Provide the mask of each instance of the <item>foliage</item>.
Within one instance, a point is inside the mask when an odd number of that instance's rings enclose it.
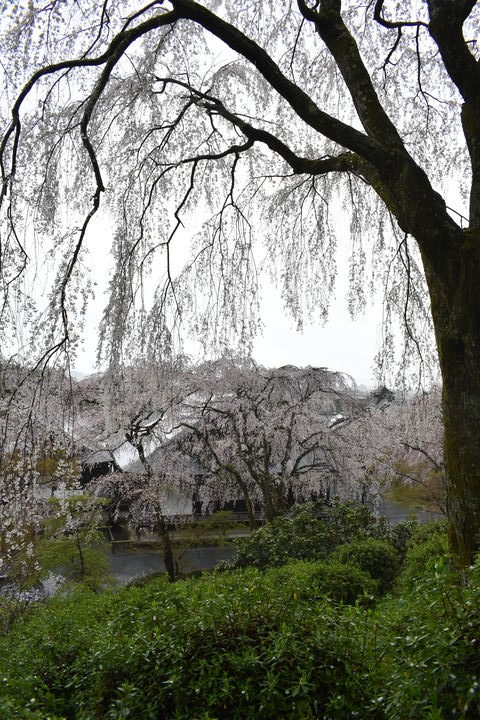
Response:
[[[18,449],[13,452],[0,453],[0,487],[2,498],[0,506],[0,561],[8,562],[20,552],[25,565],[22,571],[17,562],[16,571],[19,577],[28,575],[32,572],[33,543],[42,521],[47,513],[45,491],[53,495],[55,491],[68,491],[76,481],[78,474],[78,466],[74,458],[70,457],[63,449],[52,450],[50,454],[43,452],[21,453]]]
[[[432,569],[437,561],[448,557],[448,550],[447,539],[445,531],[445,523],[430,523],[423,526],[419,526],[416,533],[412,536],[406,555],[401,575],[398,582],[400,587],[406,592],[409,588],[413,589],[416,585],[417,580],[425,569]]]
[[[289,593],[294,599],[316,600],[323,596],[327,596],[333,600],[347,604],[354,604],[359,598],[376,594],[379,586],[368,572],[364,572],[362,568],[344,562],[324,561],[309,562],[301,561],[294,561],[278,568],[271,568],[266,575],[267,586],[271,584],[273,594]]]
[[[111,243],[113,266],[100,335],[100,349],[113,367],[136,355],[157,359],[171,351],[180,317],[206,347],[249,347],[258,326],[259,259],[264,258],[264,274],[278,277],[285,305],[301,327],[305,319],[326,317],[336,275],[336,240],[344,234],[342,226],[334,230],[332,217],[348,207],[351,239],[349,307],[352,313],[366,307],[366,289],[384,286],[384,351],[379,359],[380,371],[397,354],[404,369],[414,355],[421,363],[414,379],[420,388],[427,368],[434,367],[435,336],[443,382],[442,394],[451,546],[466,566],[480,546],[480,455],[475,428],[479,427],[480,299],[475,292],[480,260],[477,231],[480,226],[480,131],[477,120],[480,97],[478,30],[480,6],[476,0],[378,1],[363,6],[351,0],[251,2],[241,14],[232,0],[177,0],[141,5],[112,0],[84,11],[72,0],[48,5],[5,3],[0,42],[6,102],[1,107],[0,171],[2,298],[0,324],[10,346],[33,356],[32,366],[41,376],[62,352],[66,363],[79,345],[92,284],[85,267],[93,219],[104,205],[114,227]],[[172,260],[172,252],[182,228],[202,224],[182,271]],[[163,265],[156,290],[145,281],[157,258]],[[34,292],[25,292],[25,279],[32,279]],[[199,218],[198,208],[207,208],[208,218]],[[401,341],[395,330],[401,319]]]
[[[272,583],[256,570],[245,571],[180,582],[167,588],[163,581],[99,597],[85,593],[55,600],[16,627],[2,647],[3,702],[35,698],[35,707],[79,720],[129,716],[143,719],[160,717],[256,719],[317,717],[325,711],[332,718],[361,717],[358,710],[368,701],[368,690],[362,680],[362,647],[353,637],[363,622],[360,611],[354,608],[341,613],[325,599],[319,606],[307,595],[296,598],[276,584],[277,593],[272,593]]]
[[[378,520],[366,506],[351,502],[334,501],[330,507],[321,503],[311,503],[295,506],[289,515],[275,520],[251,534],[248,539],[237,541],[235,554],[226,566],[233,568],[252,566],[260,568],[283,565],[291,559],[313,560],[327,558],[336,547],[357,538],[371,537],[390,542],[402,558],[406,543],[416,525],[413,521],[391,527],[383,520]]]
[[[385,592],[391,588],[400,570],[400,559],[397,550],[388,542],[371,538],[365,538],[352,541],[337,548],[334,554],[335,559],[342,563],[349,563],[358,567],[372,578],[378,581],[380,592]]]
[[[377,619],[382,629],[384,648],[382,662],[377,665],[375,681],[379,691],[373,707],[381,708],[389,720],[431,720],[451,718],[476,719],[480,713],[480,622],[478,612],[480,597],[480,566],[478,562],[466,572],[466,577],[458,576],[444,558],[438,558],[428,570],[423,567],[423,571],[399,599],[383,607]]]
[[[52,573],[59,575],[69,581],[82,583],[94,590],[98,590],[111,580],[108,558],[109,545],[101,531],[104,524],[104,501],[83,495],[76,495],[60,500],[53,498],[50,502],[53,514],[42,522],[42,534],[35,540],[33,547],[33,557],[38,567],[37,571],[25,579],[30,584],[37,582]],[[13,563],[13,575],[15,575],[15,567],[22,557],[20,553]]]
[[[390,595],[373,605],[361,603],[363,590],[370,591],[375,583],[356,568],[321,562],[295,562],[263,573],[253,568],[167,584],[166,579],[156,579],[145,585],[97,595],[85,589],[54,598],[19,620],[0,643],[0,716],[29,720],[66,718],[74,720],[133,717],[143,720],[158,718],[255,720],[325,718],[329,720],[427,720],[453,718],[476,720],[480,711],[480,656],[479,639],[480,561],[460,578],[443,559],[430,567],[418,565],[418,579],[404,594]],[[339,591],[348,590],[348,580],[359,581],[359,602],[354,606],[332,601],[324,593],[335,594],[334,577],[346,581]]]
[[[15,622],[30,609],[32,602],[32,598],[28,593],[9,592],[9,588],[4,588],[0,593],[0,634],[6,634]]]

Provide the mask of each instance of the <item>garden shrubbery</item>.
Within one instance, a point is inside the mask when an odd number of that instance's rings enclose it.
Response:
[[[317,600],[322,597],[328,597],[335,601],[346,604],[354,604],[360,598],[364,596],[370,597],[378,592],[378,584],[370,575],[354,565],[337,562],[313,561],[294,561],[284,566],[270,569],[266,575],[267,583],[275,594],[287,593],[294,598]]]
[[[146,586],[98,596],[85,591],[52,601],[18,624],[3,643],[0,671],[3,678],[3,707],[22,706],[28,697],[29,707],[53,715],[81,720],[100,718],[223,718],[254,719],[319,717],[328,707],[331,717],[362,717],[355,710],[369,703],[368,686],[360,681],[364,668],[364,654],[357,636],[366,622],[361,610],[352,606],[340,613],[336,604],[326,599],[316,604],[311,593],[297,594],[254,569],[183,581],[171,586],[157,580]]]
[[[383,540],[377,540],[373,538],[365,538],[356,540],[338,547],[333,556],[341,563],[351,564],[358,567],[372,578],[378,581],[378,588],[381,593],[388,591],[392,586],[400,570],[400,557],[396,549],[389,543]]]
[[[433,522],[418,527],[409,542],[402,569],[401,575],[398,581],[398,585],[405,593],[409,589],[415,587],[418,579],[428,569],[432,569],[439,558],[446,558],[448,554],[448,546],[446,530],[446,523]]]
[[[265,538],[270,537],[273,564],[214,573],[170,584],[158,578],[142,586],[94,593],[84,588],[56,597],[19,618],[0,643],[0,720],[96,720],[114,718],[197,720],[244,720],[311,719],[436,720],[480,717],[480,615],[480,562],[460,578],[451,568],[446,555],[444,530],[440,525],[411,529],[396,546],[391,537],[374,537],[379,525],[340,507],[331,527],[336,528],[333,551],[326,557],[279,562],[279,549],[287,547],[287,524],[313,529],[323,518],[298,512],[281,524],[282,534],[276,540],[266,527],[250,548],[266,548]],[[303,545],[321,554],[312,531]],[[344,531],[347,523],[353,529],[350,537]],[[389,587],[391,595],[381,595]]]
[[[257,567],[261,569],[283,565],[292,559],[307,560],[326,560],[338,546],[351,542],[370,538],[390,543],[398,554],[400,563],[403,558],[409,541],[417,527],[416,521],[411,520],[391,527],[384,518],[376,518],[367,506],[351,502],[334,501],[331,506],[320,503],[311,503],[295,506],[289,515],[280,517],[251,534],[249,538],[236,541],[236,550],[233,557],[223,566],[233,570],[244,567]]]

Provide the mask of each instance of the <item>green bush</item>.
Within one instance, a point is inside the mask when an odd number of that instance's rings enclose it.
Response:
[[[8,633],[12,625],[24,614],[30,610],[31,602],[29,598],[19,593],[14,593],[2,592],[0,595],[0,635]]]
[[[222,566],[229,568],[257,567],[261,569],[283,565],[293,559],[306,560],[320,560],[328,558],[336,547],[356,539],[372,537],[392,543],[402,558],[407,543],[416,527],[416,521],[410,521],[391,527],[386,520],[376,518],[366,506],[351,502],[335,501],[330,507],[320,503],[311,503],[295,506],[289,515],[278,518],[251,534],[249,538],[235,542],[236,548],[233,558]]]
[[[0,719],[11,720],[90,720],[132,718],[139,720],[224,720],[321,719],[336,720],[446,720],[451,718],[476,719],[480,716],[480,563],[460,578],[442,557],[421,572],[406,594],[386,597],[374,607],[342,604],[324,596],[328,582],[331,599],[344,577],[345,587],[362,574],[359,569],[321,561],[293,563],[263,572],[253,569],[218,574],[168,585],[163,578],[147,585],[99,594],[83,591],[55,598],[19,619],[6,637],[0,639]],[[432,541],[437,532],[421,530],[422,544],[412,546],[411,551]],[[374,581],[362,575],[363,590]]]
[[[398,587],[406,591],[410,588],[414,587],[418,579],[422,577],[425,573],[433,568],[437,559],[448,557],[448,546],[445,523],[428,523],[418,528],[411,538],[404,562],[401,574],[398,579]]]
[[[414,517],[400,523],[390,524],[386,518],[379,518],[377,523],[368,534],[368,536],[379,540],[385,540],[395,548],[398,553],[400,560],[403,560],[412,538],[421,526]]]
[[[371,681],[378,689],[378,695],[372,706],[377,711],[382,711],[389,720],[446,720],[452,718],[476,720],[480,717],[480,621],[478,610],[480,604],[480,567],[478,563],[468,571],[466,579],[453,572],[448,562],[440,558],[411,586],[408,592],[380,608],[377,618],[383,649],[380,662],[376,664]]]
[[[378,588],[381,593],[388,591],[392,586],[400,570],[400,559],[397,550],[386,541],[369,538],[356,540],[338,547],[335,552],[334,557],[341,563],[349,563],[358,567],[372,578],[378,581]]]
[[[359,607],[341,607],[323,598],[319,603],[294,594],[257,570],[250,570],[179,582],[168,587],[163,581],[100,596],[85,592],[55,599],[37,610],[31,618],[19,622],[1,646],[0,677],[4,677],[1,695],[4,707],[16,708],[18,718],[25,707],[47,715],[78,720],[133,717],[137,720],[158,718],[255,720],[320,718],[345,719],[363,717],[361,709],[372,701],[364,660],[365,651],[360,636],[370,629]]]
[[[271,584],[272,591],[278,594],[285,592],[291,597],[295,598],[315,600],[327,596],[333,600],[347,604],[354,604],[359,597],[374,595],[377,591],[377,583],[357,566],[347,564],[319,561],[314,562],[296,561],[282,567],[269,570],[267,574],[267,582]]]

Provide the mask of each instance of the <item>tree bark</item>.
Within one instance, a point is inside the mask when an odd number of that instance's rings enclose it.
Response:
[[[165,519],[165,518],[160,508],[157,512],[157,520],[156,525],[157,531],[162,543],[163,551],[163,557],[168,577],[170,582],[175,582],[177,578],[176,566],[173,553],[173,548],[171,539]],[[147,458],[143,444],[141,441],[134,444],[132,440],[128,440],[133,444],[137,451],[141,462],[150,482],[154,475],[154,471]]]
[[[269,478],[268,479],[264,479],[260,482],[263,498],[265,520],[268,522],[272,522],[276,517],[284,515],[289,507],[283,491],[275,487],[274,481]]]
[[[459,250],[456,261],[450,263],[448,282],[442,287],[430,282],[430,296],[443,382],[442,399],[444,426],[444,443],[447,489],[447,511],[450,548],[462,566],[470,564],[480,548],[480,294],[478,288],[478,280],[480,272],[480,251],[476,246],[479,240],[466,232],[464,245]]]
[[[81,543],[78,539],[76,543],[80,561],[80,575],[82,579],[84,578],[86,573],[85,570],[85,566],[83,553],[81,545]]]
[[[247,512],[249,525],[249,529],[253,531],[257,526],[255,519],[254,505],[247,491],[244,491],[244,498],[246,505]]]

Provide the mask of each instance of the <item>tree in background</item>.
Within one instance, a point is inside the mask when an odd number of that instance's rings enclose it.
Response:
[[[102,531],[105,526],[104,500],[87,495],[72,495],[64,499],[53,498],[50,502],[50,516],[43,519],[41,533],[36,538],[33,548],[33,556],[39,569],[30,576],[30,581],[43,579],[53,572],[70,582],[81,583],[97,591],[103,588],[111,579],[108,557],[109,544]],[[14,569],[21,559],[21,555],[15,559]]]
[[[353,397],[353,384],[346,376],[321,368],[298,368],[291,366],[275,369],[267,369],[229,354],[217,361],[187,366],[165,375],[161,383],[147,384],[142,370],[131,369],[123,398],[117,405],[117,430],[106,431],[106,421],[97,419],[109,415],[108,374],[93,378],[95,400],[88,401],[89,380],[82,381],[77,426],[94,429],[96,436],[91,436],[89,445],[108,450],[130,447],[129,475],[143,474],[146,495],[151,495],[154,485],[164,497],[164,506],[173,492],[191,498],[194,494],[205,510],[210,504],[245,499],[251,526],[255,525],[253,504],[260,503],[267,520],[285,512],[289,503],[296,499],[339,492],[344,495],[355,494],[362,470],[357,466],[348,478],[339,472],[342,461],[331,452],[329,440],[329,424],[333,415],[348,408],[352,416],[361,410]],[[123,479],[135,496],[141,494],[141,476],[132,484]],[[122,475],[115,474],[102,481],[122,484]]]
[[[352,387],[345,376],[322,368],[298,368],[291,366],[268,370],[254,365],[241,365],[228,359],[220,362],[205,364],[194,371],[199,390],[187,402],[190,412],[190,420],[181,420],[182,432],[173,439],[168,451],[192,458],[191,472],[200,476],[198,496],[227,500],[244,499],[251,526],[255,527],[254,504],[260,503],[267,521],[285,513],[292,501],[327,496],[333,487],[346,494],[355,495],[357,477],[350,483],[340,474],[338,460],[331,451],[329,440],[329,420],[340,410],[355,404],[351,395]]]
[[[34,563],[33,547],[37,536],[41,529],[43,520],[52,514],[52,507],[48,507],[48,502],[56,493],[61,497],[67,497],[76,486],[79,474],[79,466],[76,459],[60,448],[52,449],[50,454],[27,451],[23,448],[4,453],[0,462],[0,487],[1,491],[0,510],[0,566],[9,564],[13,557],[20,552],[25,564],[25,576],[30,573],[29,564],[30,560]]]
[[[346,477],[356,477],[358,487],[364,481],[366,493],[371,482],[381,493],[408,506],[417,505],[445,513],[445,472],[443,456],[441,408],[439,391],[434,388],[427,394],[395,398],[391,392],[391,397],[379,401],[377,392],[371,395],[357,407],[357,412],[352,415],[346,412],[333,419],[330,441],[332,455],[338,459],[342,474]],[[359,473],[358,468],[363,468],[363,476]]]
[[[118,472],[102,477],[96,485],[96,492],[113,498],[113,516],[118,516],[120,505],[128,507],[128,521],[136,530],[149,529],[160,535],[165,565],[171,582],[177,577],[168,517],[171,494],[181,492],[190,497],[193,491],[191,487],[185,488],[180,461],[173,467],[166,458],[159,469],[152,467],[150,456],[154,450],[161,450],[178,424],[185,408],[185,401],[194,390],[188,376],[186,358],[177,358],[174,366],[166,363],[143,363],[136,366],[119,367],[85,380],[78,384],[75,394],[77,410],[77,441],[80,445],[84,443],[96,450],[107,450],[113,454],[123,452],[136,467],[134,472]]]
[[[387,480],[387,488],[390,487],[389,497],[408,504],[413,503],[445,514],[445,471],[443,453],[441,408],[440,393],[433,388],[431,392],[399,402],[391,403],[381,416],[374,419],[380,427],[375,435],[377,443],[378,466]]]
[[[404,320],[405,353],[418,352],[426,360],[425,329],[430,322],[423,296],[426,282],[441,371],[450,546],[464,564],[480,546],[480,323],[480,295],[475,291],[480,263],[480,68],[476,35],[480,24],[477,0],[398,2],[374,0],[366,5],[332,0],[245,3],[178,0],[140,4],[105,0],[100,7],[73,2],[6,6],[2,24],[3,108],[11,107],[0,145],[2,184],[2,325],[6,333],[19,317],[30,322],[38,346],[38,322],[48,333],[40,363],[46,364],[59,350],[71,351],[78,345],[84,308],[91,290],[85,272],[90,225],[104,197],[115,228],[113,247],[114,267],[102,329],[102,351],[115,362],[125,360],[128,346],[157,357],[171,341],[171,321],[196,309],[194,323],[206,342],[228,340],[230,326],[244,344],[256,328],[257,257],[266,253],[271,271],[277,269],[286,305],[301,323],[305,314],[325,315],[335,274],[335,240],[329,212],[340,183],[351,214],[351,309],[365,302],[359,282],[370,256],[374,280],[387,279],[387,309],[395,304]],[[171,259],[180,227],[201,207],[210,207],[213,213],[193,246],[196,261],[176,276]],[[46,306],[35,308],[36,294],[24,295],[31,257],[46,258],[54,276]],[[155,255],[166,259],[165,281],[154,293],[143,281]],[[391,336],[389,313],[385,335]]]

